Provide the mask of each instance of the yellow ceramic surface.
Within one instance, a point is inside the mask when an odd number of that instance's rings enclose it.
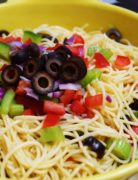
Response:
[[[85,24],[89,24],[88,31],[96,30],[101,29],[105,30],[112,26],[114,26],[118,28],[126,38],[127,38],[134,44],[138,45],[138,16],[136,13],[120,8],[110,5],[104,4],[95,0],[8,0],[8,3],[3,3],[5,4],[0,5],[0,29],[5,29],[12,30],[18,28],[34,28],[42,24],[57,25],[63,26],[70,29],[76,26],[82,26]],[[86,178],[78,179],[81,180],[122,180],[138,172],[138,161],[122,166],[114,170],[104,174]],[[1,180],[5,179],[0,179]]]

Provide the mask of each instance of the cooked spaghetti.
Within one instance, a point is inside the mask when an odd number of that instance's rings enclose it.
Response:
[[[88,70],[96,68],[92,57],[88,55],[87,51],[89,47],[93,46],[97,48],[107,48],[111,50],[113,54],[109,61],[110,66],[100,68],[101,74],[102,72],[101,78],[93,80],[87,85],[83,95],[82,102],[88,96],[94,96],[97,94],[103,94],[103,104],[97,108],[92,108],[93,117],[86,117],[86,115],[76,115],[70,111],[70,104],[65,107],[66,113],[61,118],[59,124],[65,137],[64,141],[49,143],[42,143],[39,139],[45,115],[33,116],[22,115],[11,117],[8,115],[1,115],[0,126],[0,176],[15,179],[50,180],[69,179],[90,176],[103,173],[115,169],[121,165],[131,162],[138,158],[138,149],[137,145],[138,135],[132,128],[138,126],[138,118],[135,116],[134,111],[129,105],[134,102],[134,98],[138,100],[138,48],[130,44],[126,45],[116,42],[110,39],[103,33],[99,31],[88,33],[82,28],[75,28],[71,31],[58,26],[53,26],[43,25],[33,30],[36,34],[41,32],[49,34],[53,37],[51,40],[44,38],[39,45],[46,47],[51,47],[55,46],[54,39],[57,38],[59,43],[63,44],[64,39],[70,37],[75,33],[79,34],[84,40],[85,57],[88,58],[89,64]],[[113,150],[117,144],[114,141],[109,148],[106,148],[103,158],[98,158],[96,153],[83,144],[84,139],[90,136],[94,137],[106,147],[107,139],[115,139],[125,138],[131,146],[131,152],[129,157],[124,159],[117,156]],[[127,56],[130,60],[130,64],[122,68],[119,68],[114,65],[115,60],[118,55],[121,56]],[[23,37],[23,30],[19,30],[12,31],[9,36],[18,37]],[[1,66],[4,62],[2,59]],[[79,46],[75,44],[71,46]],[[79,132],[83,132],[81,136]]]

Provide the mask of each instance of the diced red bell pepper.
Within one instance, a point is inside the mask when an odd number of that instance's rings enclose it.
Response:
[[[74,96],[74,100],[79,100],[79,101],[83,98],[82,93],[82,91],[81,90],[77,90]]]
[[[21,39],[22,38],[18,37],[9,36],[4,38],[2,37],[0,37],[0,42],[7,43],[9,43],[13,41],[21,41]]]
[[[103,68],[109,66],[110,66],[110,64],[102,54],[98,52],[97,51],[94,55],[95,62],[94,63],[96,68]]]
[[[88,58],[86,58],[82,57],[82,59],[84,62],[87,68],[89,67],[89,63]]]
[[[64,106],[65,106],[71,102],[74,98],[74,96],[76,92],[73,90],[65,90],[63,94],[60,98],[60,102],[64,104]]]
[[[79,115],[83,114],[86,110],[82,103],[80,101],[77,100],[73,101],[73,102],[70,107],[71,110],[74,114]]]
[[[45,113],[49,113],[59,115],[64,115],[65,113],[65,109],[63,104],[61,103],[56,103],[51,101],[45,100],[44,103],[44,108],[43,108]]]
[[[133,131],[138,135],[138,126],[132,126]]]
[[[27,109],[32,109],[32,111],[33,111],[35,115],[44,115],[45,114],[43,110],[44,103],[40,101],[38,101],[34,99],[27,96],[20,95],[16,95],[15,99],[18,104],[20,104],[24,105],[24,108]]]
[[[16,89],[16,94],[19,95],[25,95],[26,93],[27,92],[23,89],[26,87],[31,87],[31,83],[29,81],[21,80],[20,80]]]
[[[93,118],[95,116],[94,112],[88,109],[86,110],[87,118]]]
[[[25,109],[23,113],[23,115],[34,115],[34,113],[32,109]]]
[[[49,51],[57,49],[59,47],[63,45],[59,43],[56,43],[55,46],[51,47],[48,47],[47,50],[51,50]]]
[[[31,44],[33,42],[31,41],[33,40],[30,39],[26,40],[24,44],[27,45]]]
[[[75,33],[74,35],[73,33],[74,40],[74,44],[84,44],[84,39],[83,39],[81,35],[80,37],[80,35]]]
[[[129,58],[130,57],[124,56],[117,56],[115,62],[114,63],[116,67],[121,68],[122,68],[130,64],[131,62]]]
[[[47,114],[47,115],[43,122],[43,128],[44,128],[57,125],[58,124],[60,120],[60,116],[59,115],[51,114]]]
[[[72,53],[74,56],[84,57],[84,45],[80,45],[76,46],[66,45],[68,49],[69,47],[69,49]]]
[[[85,99],[85,105],[88,109],[91,108],[96,108],[102,105],[103,103],[103,95],[102,94],[98,94],[94,96],[87,96]]]

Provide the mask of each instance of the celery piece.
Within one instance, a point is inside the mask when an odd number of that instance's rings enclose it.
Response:
[[[10,106],[15,96],[15,92],[11,89],[8,89],[10,90],[7,90],[1,102],[1,105],[0,114],[8,114],[10,109]]]
[[[100,51],[101,54],[108,60],[112,57],[113,53],[112,52],[109,48],[101,48]]]
[[[92,80],[99,79],[101,78],[102,72],[100,70],[96,69],[90,69],[92,70],[88,70],[87,73],[84,78],[79,81],[79,82],[82,86],[83,88],[87,88],[86,87]]]
[[[24,106],[20,104],[13,104],[10,106],[9,115],[13,117],[18,115],[22,115],[24,111]]]
[[[87,55],[91,57],[92,56],[93,56],[95,52],[96,52],[98,48],[95,46],[90,46],[87,51]]]
[[[64,140],[64,137],[62,129],[61,130],[60,126],[52,126],[54,127],[50,127],[42,129],[40,136],[40,141],[44,143],[51,142],[59,142]]]
[[[138,111],[137,111],[133,113],[135,114],[134,115],[138,118]]]
[[[125,160],[129,158],[131,151],[131,146],[127,139],[123,138],[119,138],[121,139],[116,139],[115,142],[115,147],[114,147],[112,152],[118,157],[121,159],[124,159]],[[109,148],[112,144],[114,140],[113,139],[109,139],[107,142],[107,146],[105,147]]]

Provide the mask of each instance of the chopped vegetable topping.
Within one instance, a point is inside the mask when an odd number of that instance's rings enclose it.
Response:
[[[103,103],[103,95],[102,94],[98,94],[94,96],[87,96],[85,99],[85,105],[88,109],[95,108],[96,108],[102,105]]]
[[[109,63],[106,59],[101,53],[97,52],[94,54],[95,63],[94,61],[94,63],[96,68],[103,68],[111,65]]]
[[[74,114],[79,115],[83,114],[85,111],[86,110],[82,103],[78,100],[77,100],[73,101],[73,102],[70,107],[71,110]]]
[[[121,68],[127,66],[131,63],[129,58],[125,56],[117,56],[115,62],[114,61],[116,67],[117,66],[119,68]]]
[[[64,141],[64,137],[62,129],[58,126],[52,126],[54,127],[50,127],[42,129],[40,136],[40,141],[44,142],[42,143],[53,142],[57,142]]]
[[[9,115],[13,117],[13,116],[22,115],[24,111],[24,106],[19,104],[13,104],[10,106]]]
[[[115,147],[113,149],[113,153],[118,157],[125,160],[129,158],[130,156],[131,150],[131,146],[129,142],[128,143],[127,139],[123,138],[121,139],[115,139],[117,140],[109,139],[107,142],[107,148],[109,148],[115,140]]]
[[[44,128],[57,125],[58,124],[60,120],[60,116],[59,115],[51,114],[47,114],[46,118],[44,120],[43,124],[43,128]]]

